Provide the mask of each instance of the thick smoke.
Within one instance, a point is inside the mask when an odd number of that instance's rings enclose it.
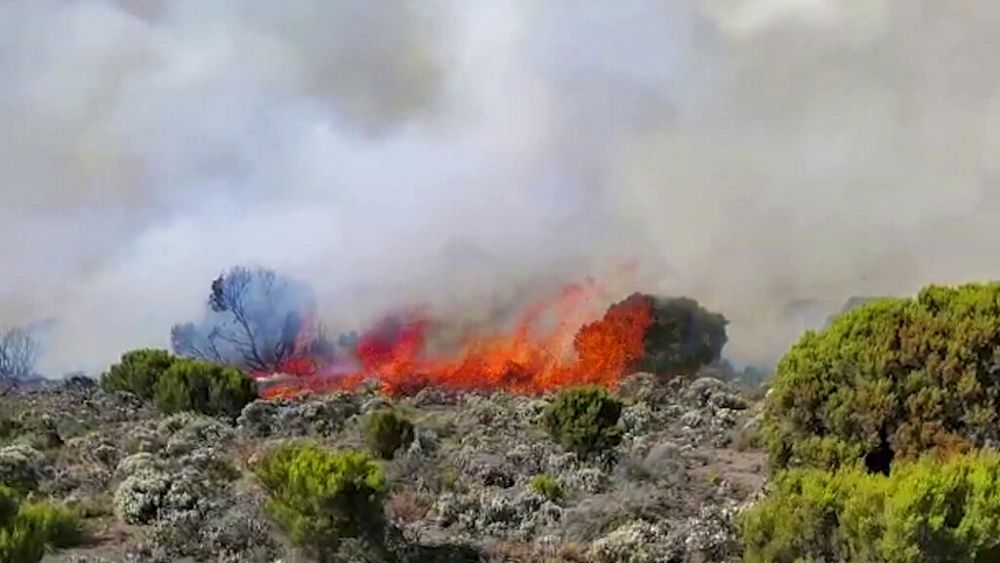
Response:
[[[729,356],[756,361],[772,359],[807,325],[819,325],[850,296],[909,292],[926,283],[997,277],[993,241],[1000,239],[1000,125],[998,4],[987,0],[705,0],[649,1],[309,0],[282,3],[263,0],[9,0],[0,4],[0,238],[0,325],[56,318],[42,367],[51,375],[75,368],[100,369],[127,347],[168,344],[170,325],[199,315],[210,280],[234,264],[262,264],[312,283],[328,318],[349,326],[415,300],[484,318],[545,288],[634,259],[641,267],[631,289],[690,295],[732,319]]]

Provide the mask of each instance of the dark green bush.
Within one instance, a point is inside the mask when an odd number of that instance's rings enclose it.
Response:
[[[551,501],[558,501],[564,497],[564,492],[556,479],[549,475],[545,474],[537,474],[530,478],[529,485],[531,489],[540,495]]]
[[[653,316],[645,337],[645,355],[637,367],[641,370],[663,375],[691,374],[718,360],[727,341],[726,327],[729,322],[723,315],[709,311],[693,299],[681,298],[651,298]]]
[[[17,514],[20,498],[15,490],[0,483],[0,529],[4,529],[8,528],[12,525]]]
[[[927,287],[915,299],[878,299],[866,303],[837,318],[825,331],[806,333],[779,363],[767,403],[761,431],[776,467],[803,465],[830,467],[862,458],[870,470],[885,472],[894,458],[913,458],[926,451],[961,452],[1000,438],[1000,283],[953,288]]]
[[[559,393],[552,403],[547,406],[542,417],[542,423],[552,439],[568,451],[572,451],[583,457],[593,457],[609,450],[617,445],[621,439],[621,434],[617,424],[623,405],[608,393],[605,388],[594,386],[585,386],[565,390]]]
[[[873,561],[890,563],[947,562],[991,562],[1000,560],[1000,454],[990,452],[958,456],[945,462],[929,457],[914,463],[897,463],[888,476],[870,473],[860,464],[833,472],[812,468],[788,470],[773,480],[769,494],[745,513],[740,522],[746,561],[778,563],[804,561]]]
[[[165,350],[155,349],[139,349],[124,354],[119,363],[112,365],[106,373],[102,376],[101,385],[107,392],[127,391],[147,400],[153,399],[156,384],[160,377],[178,360]]]
[[[310,443],[289,443],[281,446],[264,457],[256,472],[270,494],[267,509],[270,515],[295,543],[308,549],[322,562],[331,561],[344,539],[354,538],[369,540],[376,544],[385,527],[382,507],[386,491],[386,484],[382,468],[366,453],[349,450],[332,451]]]
[[[365,428],[368,447],[379,456],[384,459],[391,459],[397,450],[410,444],[414,436],[414,425],[407,419],[390,408],[370,412],[365,418]]]
[[[237,417],[244,406],[255,399],[257,395],[256,384],[251,378],[237,369],[207,362],[192,360],[177,360],[157,381],[154,398],[157,409],[166,415],[184,411],[192,411],[215,416]]]
[[[38,563],[50,549],[71,547],[80,544],[85,537],[79,517],[69,509],[46,502],[23,503],[13,490],[0,485],[0,561],[12,563]]]

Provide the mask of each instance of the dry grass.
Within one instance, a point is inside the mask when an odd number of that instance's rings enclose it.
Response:
[[[388,516],[391,520],[401,523],[413,523],[421,520],[426,516],[430,509],[430,505],[424,500],[409,492],[398,492],[391,495],[387,500],[385,504],[385,509]]]

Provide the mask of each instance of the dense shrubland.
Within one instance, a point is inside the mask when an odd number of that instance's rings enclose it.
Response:
[[[257,401],[253,380],[235,367],[174,356],[163,350],[137,350],[126,354],[102,377],[101,390],[82,390],[83,408],[96,420],[106,414],[121,425],[109,435],[93,424],[69,424],[58,410],[0,414],[0,560],[36,562],[35,555],[81,539],[81,518],[108,516],[142,529],[151,546],[136,561],[153,562],[225,552],[224,561],[272,561],[288,542],[318,561],[592,561],[600,563],[671,561],[856,561],[896,563],[1000,560],[1000,425],[1000,284],[927,288],[911,299],[872,299],[849,309],[822,330],[805,334],[780,361],[766,401],[754,403],[721,380],[752,388],[760,373],[738,372],[718,357],[725,340],[725,319],[690,300],[657,300],[643,365],[651,372],[632,375],[619,388],[573,387],[541,397],[425,390],[413,397],[386,397],[375,388],[293,400]],[[73,491],[74,511],[40,500]],[[770,457],[770,484],[763,489],[763,455],[759,443]],[[727,463],[747,466],[726,474]],[[152,406],[165,418],[152,419]]]

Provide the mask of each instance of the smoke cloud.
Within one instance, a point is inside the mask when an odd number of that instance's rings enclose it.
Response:
[[[820,324],[850,296],[906,293],[930,282],[955,282],[1000,276],[994,242],[1000,238],[1000,36],[1000,4],[986,0],[695,0],[657,1],[303,0],[289,4],[262,0],[7,0],[0,13],[0,325],[53,320],[42,368],[53,376],[72,369],[101,370],[126,348],[168,345],[170,325],[199,316],[212,278],[235,264],[261,264],[312,283],[330,324],[370,321],[385,309],[419,301],[456,314],[484,315],[552,286],[635,259],[641,267],[627,288],[694,297],[732,319],[729,357],[763,362],[778,356],[805,325]]]

